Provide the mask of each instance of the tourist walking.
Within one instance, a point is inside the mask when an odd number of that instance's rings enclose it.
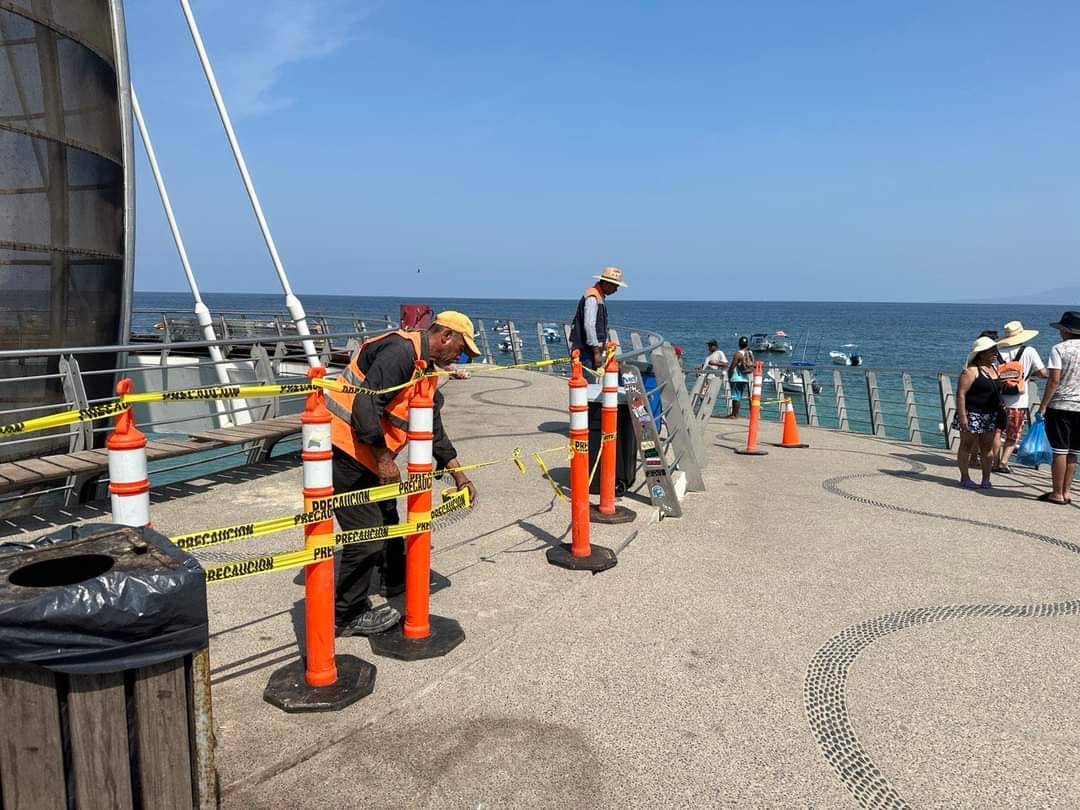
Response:
[[[738,349],[734,354],[727,370],[731,388],[731,412],[728,418],[737,418],[739,414],[741,401],[750,399],[750,380],[754,367],[754,354],[748,347],[749,343],[747,336],[741,336],[738,341]]]
[[[604,349],[608,339],[608,318],[605,299],[616,292],[619,288],[627,286],[624,282],[622,270],[615,267],[605,267],[600,274],[594,277],[598,282],[586,290],[577,305],[570,336],[570,350],[579,349],[581,362],[598,369],[604,364]]]
[[[1052,347],[1047,361],[1048,379],[1039,411],[1044,415],[1047,438],[1053,451],[1052,472],[1053,491],[1039,496],[1039,500],[1057,504],[1071,504],[1071,485],[1076,473],[1077,455],[1080,450],[1080,311],[1065,311],[1060,320],[1049,324],[1058,329],[1061,341]]]
[[[1011,321],[1004,325],[1002,338],[996,342],[1001,361],[997,368],[1002,388],[1002,398],[1005,409],[1004,439],[994,472],[1010,473],[1009,461],[1029,420],[1029,381],[1033,378],[1047,378],[1047,372],[1044,363],[1035,347],[1026,345],[1039,334],[1038,330],[1024,328],[1020,321]]]
[[[982,476],[979,488],[991,489],[991,471],[993,459],[993,441],[1002,404],[1000,390],[1001,382],[994,364],[997,357],[996,340],[981,335],[972,346],[958,381],[956,395],[957,409],[953,426],[961,431],[960,445],[956,456],[960,473],[960,485],[967,489],[975,489],[976,485],[969,475],[972,451],[978,450]]]
[[[340,494],[401,480],[395,456],[407,445],[407,429],[412,385],[397,389],[413,379],[417,359],[445,369],[464,351],[474,357],[479,355],[471,320],[459,312],[446,311],[439,314],[427,331],[393,331],[365,340],[339,378],[348,385],[389,392],[376,395],[325,390],[326,405],[331,414],[332,470],[334,491]],[[404,543],[399,537],[389,541],[345,545],[337,568],[335,611],[338,636],[371,635],[391,629],[400,619],[400,613],[388,603],[373,607],[370,597],[372,571],[378,566],[387,597],[404,590]],[[394,525],[399,522],[395,499],[334,509],[342,530]],[[437,390],[434,397],[432,454],[438,469],[447,469],[458,487],[468,487],[475,499],[475,488],[459,467],[456,450],[444,432],[441,419],[442,394]]]

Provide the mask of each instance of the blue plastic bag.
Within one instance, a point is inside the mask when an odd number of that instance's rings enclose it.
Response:
[[[1018,447],[1014,458],[1019,464],[1036,467],[1042,464],[1050,464],[1052,460],[1052,450],[1046,435],[1045,424],[1041,413],[1036,413],[1034,420],[1025,433]]]

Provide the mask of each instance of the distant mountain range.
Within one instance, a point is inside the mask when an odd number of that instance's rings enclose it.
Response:
[[[1064,286],[1028,294],[1021,294],[974,301],[971,303],[1009,303],[1054,305],[1069,309],[1080,309],[1080,286]]]

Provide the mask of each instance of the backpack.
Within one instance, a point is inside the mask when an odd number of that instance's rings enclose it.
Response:
[[[1005,395],[1016,395],[1023,394],[1025,390],[1025,379],[1022,358],[1027,346],[1023,346],[1013,360],[999,365],[997,369],[1001,383],[1001,392]]]
[[[740,351],[741,356],[738,364],[739,370],[743,372],[749,372],[754,370],[754,360],[752,352],[748,349]]]

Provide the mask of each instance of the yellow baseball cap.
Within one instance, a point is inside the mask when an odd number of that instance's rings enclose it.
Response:
[[[434,322],[435,324],[452,330],[462,335],[466,345],[466,351],[473,357],[478,357],[481,353],[476,344],[474,338],[475,331],[471,319],[463,313],[455,311],[444,311],[439,313]]]

